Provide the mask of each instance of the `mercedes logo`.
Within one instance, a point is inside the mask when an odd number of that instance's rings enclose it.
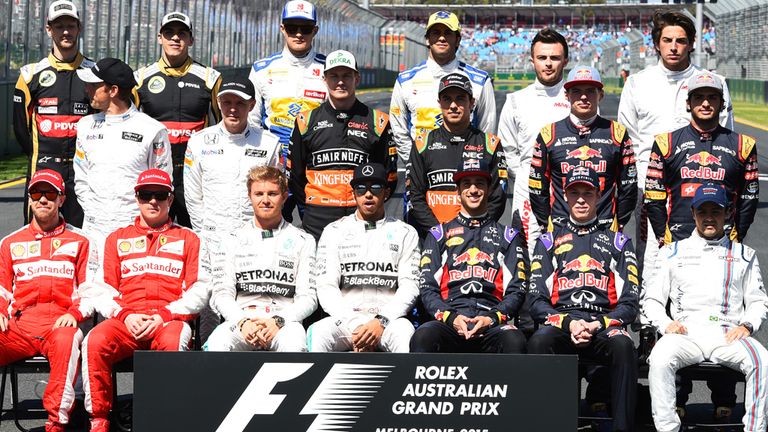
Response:
[[[365,166],[364,166],[361,171],[363,175],[368,176],[369,176],[373,175],[374,171],[373,167],[369,165]]]

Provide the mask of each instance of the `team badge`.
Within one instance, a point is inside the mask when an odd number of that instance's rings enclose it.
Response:
[[[57,78],[55,73],[50,70],[44,70],[40,75],[38,81],[41,86],[46,87],[50,87],[55,83]]]
[[[148,85],[148,89],[151,93],[156,94],[160,93],[164,90],[166,85],[165,81],[162,77],[158,76],[154,76],[149,80]]]

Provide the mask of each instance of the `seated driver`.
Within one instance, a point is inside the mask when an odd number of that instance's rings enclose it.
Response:
[[[385,214],[384,203],[391,193],[387,180],[387,170],[380,163],[367,163],[356,167],[351,183],[357,208],[354,214],[342,218],[328,225],[323,232],[318,246],[315,279],[320,305],[331,316],[314,323],[308,330],[309,351],[373,351],[408,352],[413,326],[404,316],[413,306],[418,295],[418,236],[414,228]]]

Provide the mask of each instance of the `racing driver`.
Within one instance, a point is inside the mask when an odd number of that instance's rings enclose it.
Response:
[[[410,352],[483,352],[522,353],[525,349],[525,335],[509,322],[518,312],[525,299],[528,259],[522,236],[517,230],[500,224],[489,216],[487,205],[492,178],[485,160],[472,159],[461,162],[454,176],[462,208],[459,215],[449,222],[434,226],[425,240],[421,261],[420,295],[427,312],[436,319],[426,322],[417,329],[411,340]]]
[[[197,235],[191,230],[174,224],[169,215],[173,197],[173,187],[170,174],[157,168],[141,172],[134,188],[139,214],[131,225],[119,229],[109,235],[104,248],[103,277],[112,294],[102,295],[96,306],[98,312],[107,319],[94,327],[85,338],[82,349],[82,368],[86,410],[92,415],[90,431],[95,432],[109,432],[108,415],[112,406],[113,386],[111,369],[113,364],[133,355],[135,350],[179,351],[188,349],[192,332],[189,323],[209,301],[210,265],[206,262],[207,254]]]
[[[418,236],[412,227],[385,214],[384,202],[390,194],[388,169],[378,163],[367,163],[356,167],[351,183],[357,207],[356,212],[330,224],[323,233],[318,247],[314,281],[321,306],[330,316],[311,325],[308,330],[308,345],[311,352],[346,351],[367,351],[408,352],[414,325],[404,316],[414,305],[418,295]]]
[[[421,238],[425,237],[430,228],[453,219],[459,213],[460,205],[456,183],[453,178],[456,168],[462,160],[483,160],[491,169],[491,179],[487,198],[489,217],[497,221],[504,212],[505,199],[504,192],[507,174],[503,150],[498,137],[477,129],[471,125],[470,114],[475,103],[472,93],[472,83],[464,74],[453,73],[445,76],[440,80],[438,96],[444,123],[436,130],[421,129],[417,134],[406,173],[406,191],[409,209],[407,221],[416,228]]]
[[[355,96],[355,90],[361,79],[354,56],[346,51],[340,50],[329,54],[326,60],[324,76],[330,98],[314,110],[302,112],[296,119],[296,125],[291,136],[288,167],[290,172],[290,189],[299,204],[304,205],[303,228],[317,240],[328,223],[355,212],[355,200],[350,183],[355,167],[368,162],[377,162],[387,167],[390,190],[395,190],[397,181],[396,162],[397,155],[387,115],[364,104]]]
[[[635,161],[631,142],[624,126],[599,116],[597,107],[604,96],[602,80],[596,69],[586,66],[576,66],[569,73],[564,87],[571,106],[570,116],[542,128],[536,140],[530,169],[529,182],[531,206],[542,231],[552,231],[552,225],[563,225],[568,218],[569,210],[564,200],[564,185],[567,174],[577,166],[587,166],[599,174],[600,200],[597,207],[598,223],[611,226],[614,231],[621,230],[630,218],[635,207],[637,190]]]
[[[246,183],[250,169],[255,166],[279,166],[279,144],[277,138],[269,132],[249,125],[247,117],[255,102],[255,92],[251,81],[242,76],[234,76],[223,81],[217,95],[217,102],[223,117],[221,122],[193,135],[188,142],[184,168],[186,201],[193,228],[204,240],[216,242],[223,235],[252,220],[254,210],[248,198],[248,191],[238,186]]]
[[[249,116],[250,124],[270,131],[278,137],[282,147],[281,162],[285,166],[288,156],[288,147],[296,117],[301,112],[315,109],[327,98],[328,90],[323,79],[323,71],[326,57],[315,50],[313,41],[319,30],[317,23],[317,12],[314,5],[304,0],[291,0],[286,3],[282,12],[280,28],[285,43],[282,51],[255,62],[248,77],[253,82],[256,94],[256,103]],[[289,190],[289,198],[283,209],[285,219],[292,223],[292,213],[296,203]]]
[[[137,110],[131,99],[131,89],[136,85],[131,68],[119,59],[107,58],[98,61],[93,68],[77,71],[91,97],[91,106],[102,112],[84,117],[77,124],[78,131],[74,164],[76,193],[85,214],[83,229],[97,244],[98,249],[102,251],[104,239],[113,231],[131,222],[139,208],[132,193],[132,183],[145,169],[156,168],[172,173],[171,158],[167,131],[162,124]]]
[[[261,350],[291,352],[306,351],[306,334],[301,322],[317,308],[315,287],[309,282],[314,262],[315,240],[306,233],[282,219],[281,211],[288,194],[287,176],[277,167],[257,166],[249,171],[246,185],[249,199],[255,216],[248,223],[224,238],[222,247],[223,253],[213,258],[214,278],[211,304],[226,320],[215,329],[203,348],[208,351],[232,351]]]
[[[634,320],[638,312],[639,281],[636,256],[631,241],[624,235],[610,230],[599,222],[597,208],[600,196],[600,178],[597,172],[587,166],[576,166],[566,176],[564,200],[569,207],[569,218],[553,231],[542,234],[537,242],[531,262],[531,274],[529,291],[531,316],[541,325],[528,341],[528,352],[534,354],[578,354],[607,364],[610,375],[610,388],[614,431],[628,431],[634,428],[637,376],[637,357],[632,340],[624,328]]]
[[[174,10],[162,18],[157,40],[162,50],[161,57],[158,61],[136,71],[135,78],[138,84],[134,90],[135,104],[140,110],[164,125],[168,131],[173,165],[174,199],[171,215],[180,225],[191,227],[190,217],[186,208],[183,168],[186,148],[192,133],[199,131],[220,119],[219,109],[214,99],[221,82],[220,72],[194,61],[188,53],[195,41],[190,16]]]
[[[486,72],[458,60],[456,56],[461,40],[461,31],[458,17],[453,13],[442,10],[429,15],[425,37],[430,52],[426,61],[399,74],[393,88],[389,114],[392,119],[392,128],[397,144],[398,155],[406,163],[411,155],[411,149],[417,138],[420,129],[431,130],[438,128],[442,124],[444,115],[438,102],[438,84],[447,74],[460,73],[471,81],[470,94],[477,101],[471,108],[472,126],[484,132],[494,133],[496,128],[496,107],[492,80]]]
[[[43,397],[43,404],[49,416],[45,426],[45,432],[63,432],[69,421],[75,395],[73,386],[77,375],[77,366],[83,334],[77,325],[93,313],[93,299],[98,297],[99,290],[92,284],[99,264],[94,245],[60,216],[59,211],[66,197],[64,178],[57,172],[46,168],[35,172],[29,183],[29,202],[33,215],[31,223],[5,237],[0,243],[0,311],[0,365],[4,366],[37,354],[43,354],[50,362],[50,378]]]
[[[77,69],[93,67],[94,63],[79,52],[79,43],[82,27],[76,5],[71,0],[56,0],[49,5],[45,30],[51,41],[52,49],[48,56],[38,62],[23,66],[20,70],[13,97],[13,128],[16,139],[29,159],[27,183],[38,169],[54,169],[64,176],[67,197],[60,210],[67,223],[80,228],[83,222],[83,211],[78,202],[74,188],[74,173],[72,169],[72,162],[75,151],[76,131],[75,125],[80,118],[95,111],[89,105],[85,85],[76,74]],[[24,205],[24,223],[30,222],[32,216],[30,207]]]
[[[648,167],[645,186],[645,200],[648,217],[659,244],[681,240],[690,236],[695,226],[690,210],[690,202],[701,183],[710,182],[724,185],[736,214],[729,214],[728,223],[733,225],[730,234],[732,239],[743,241],[757,211],[759,194],[757,147],[755,139],[720,126],[719,115],[724,108],[723,83],[719,77],[707,71],[702,71],[694,74],[689,80],[687,105],[691,116],[690,124],[672,132],[658,135],[655,140]]]
[[[565,93],[563,71],[568,63],[568,46],[565,37],[552,28],[545,28],[538,32],[531,42],[531,61],[536,77],[536,81],[523,89],[507,95],[499,118],[498,133],[504,149],[510,183],[513,193],[512,204],[514,227],[521,226],[526,238],[529,252],[533,253],[533,248],[540,231],[531,209],[528,184],[530,165],[535,140],[542,127],[567,117],[570,112],[570,104]]]
[[[768,351],[753,336],[768,315],[768,299],[763,284],[757,255],[753,249],[729,238],[724,228],[728,213],[733,209],[722,184],[707,183],[698,187],[691,202],[691,208],[696,227],[688,238],[663,247],[660,251],[656,267],[647,281],[643,304],[643,311],[652,324],[664,335],[654,346],[649,359],[649,379],[654,421],[657,431],[679,431],[681,422],[675,411],[675,374],[678,369],[707,360],[744,373],[746,386],[743,423],[745,431],[766,431],[766,387],[768,381]]]

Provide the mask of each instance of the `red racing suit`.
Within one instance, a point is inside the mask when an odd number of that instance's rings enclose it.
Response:
[[[657,238],[668,243],[688,238],[696,227],[691,212],[691,201],[697,188],[703,183],[723,184],[735,210],[731,238],[742,241],[754,219],[759,201],[759,190],[757,146],[754,138],[734,132],[721,126],[708,133],[701,133],[690,124],[670,133],[657,135],[652,149],[646,177],[644,197],[650,223]]]
[[[369,107],[357,100],[349,111],[336,110],[329,102],[324,102],[316,109],[300,113],[296,118],[296,124],[291,135],[287,165],[290,176],[289,184],[291,192],[298,202],[304,204],[303,228],[317,240],[328,224],[346,215],[354,213],[356,206],[352,189],[349,183],[357,166],[370,162],[381,163],[388,171],[389,186],[393,192],[397,184],[397,152],[390,128],[388,115]]]
[[[184,198],[183,175],[184,157],[188,141],[192,134],[218,122],[221,116],[216,97],[221,83],[221,76],[219,72],[194,61],[190,57],[178,68],[169,67],[161,57],[157,62],[137,70],[134,75],[138,84],[134,91],[134,102],[138,109],[162,123],[168,131],[173,165],[173,179],[175,196],[171,212],[182,226],[192,227]]]
[[[104,282],[113,289],[113,297],[106,296],[97,306],[100,314],[108,318],[91,330],[83,343],[83,384],[86,395],[85,407],[96,418],[106,418],[111,408],[112,400],[112,386],[111,369],[113,364],[132,355],[136,349],[175,351],[187,349],[191,336],[191,329],[186,322],[193,319],[207,305],[209,297],[210,268],[207,254],[198,237],[192,230],[168,222],[159,228],[142,227],[138,216],[133,224],[117,230],[107,237],[104,250],[103,272]],[[164,322],[158,331],[141,341],[137,340],[123,322],[130,314],[160,315]]]
[[[625,127],[618,123],[598,116],[586,129],[580,130],[569,117],[544,127],[537,137],[531,161],[529,184],[531,205],[539,226],[551,232],[553,225],[562,225],[568,218],[569,210],[564,198],[564,185],[568,172],[576,166],[586,166],[595,170],[600,178],[601,197],[598,202],[598,219],[601,224],[612,225],[615,230],[625,225],[629,220],[635,207],[637,198],[637,175],[632,144]]]
[[[523,303],[526,291],[528,260],[523,238],[517,230],[500,224],[489,217],[471,218],[461,214],[447,223],[432,227],[424,242],[420,267],[420,289],[422,302],[430,316],[451,326],[457,315],[463,315],[467,317],[486,316],[492,319],[494,327],[502,325],[515,316]]]
[[[52,169],[60,173],[64,179],[67,198],[60,210],[65,219],[74,226],[81,227],[83,222],[83,211],[78,201],[74,188],[74,174],[72,163],[75,152],[76,132],[76,124],[80,118],[94,112],[90,105],[90,99],[85,91],[85,84],[76,74],[77,69],[91,68],[95,63],[78,53],[73,62],[69,63],[60,61],[52,54],[37,63],[22,66],[13,97],[14,104],[13,125],[15,136],[23,151],[29,157],[29,164],[27,172],[27,183],[35,171],[42,169]],[[31,213],[28,208],[25,188],[25,222],[31,220]]]
[[[75,228],[62,221],[56,228],[47,232],[38,231],[31,225],[27,225],[4,238],[0,243],[0,309],[6,318],[10,312],[9,330],[0,333],[0,365],[6,365],[41,353],[48,359],[51,367],[50,379],[43,398],[43,404],[48,414],[49,421],[67,425],[74,400],[74,388],[83,333],[76,327],[61,327],[54,329],[54,323],[65,314],[70,314],[80,323],[93,314],[95,298],[100,294],[97,286],[93,284],[99,264],[95,246]]]
[[[497,221],[504,213],[507,172],[503,149],[499,138],[495,135],[483,132],[470,126],[463,135],[455,135],[442,126],[434,130],[421,129],[417,132],[406,171],[407,221],[416,228],[422,239],[431,227],[451,221],[459,214],[460,204],[457,190],[453,175],[461,160],[476,159],[485,159],[491,170],[491,180],[488,202],[488,212],[491,218]]]

